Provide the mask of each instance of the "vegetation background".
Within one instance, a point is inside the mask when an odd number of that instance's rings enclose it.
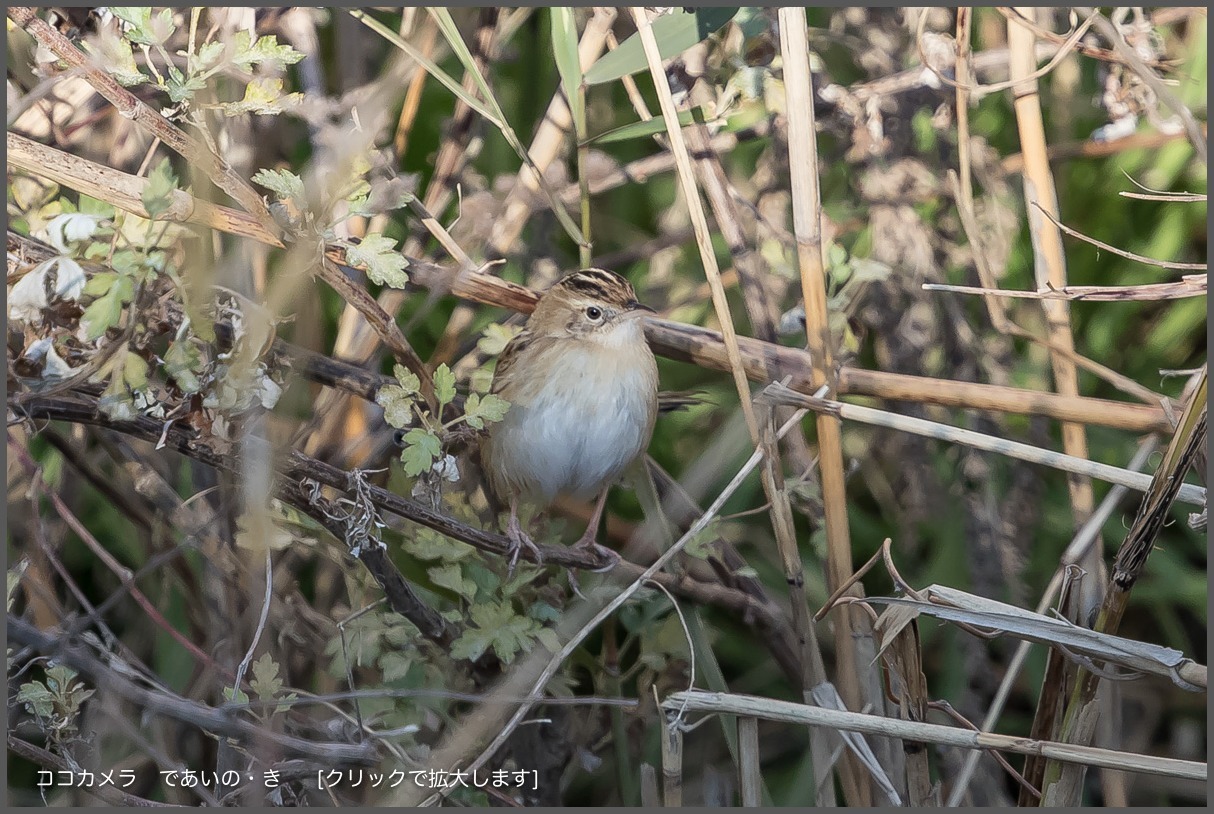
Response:
[[[1036,804],[1025,783],[1083,805],[1194,804],[1205,799],[1206,544],[1186,505],[1140,506],[1139,493],[1001,454],[858,421],[804,416],[778,444],[772,434],[827,376],[840,400],[1125,468],[1168,469],[1171,438],[1204,437],[1207,20],[1205,9],[663,9],[652,19],[661,72],[627,9],[293,9],[10,10],[8,33],[8,406],[9,802],[14,805],[114,803],[378,805],[418,802],[440,792],[449,804],[709,804],[903,801]],[[692,392],[690,404],[660,417],[641,487],[613,492],[605,534],[626,561],[607,576],[578,570],[579,598],[565,566],[590,565],[560,547],[579,533],[589,508],[561,501],[535,525],[550,559],[509,572],[475,461],[475,431],[501,415],[485,394],[495,358],[534,300],[560,273],[590,264],[623,273],[665,322],[652,332],[665,390]],[[923,616],[901,635],[877,631],[855,604],[809,619],[885,539],[903,587],[945,586],[1016,606],[1094,623],[1116,553],[1150,516],[1167,519],[1111,633],[1176,650],[1200,667],[1200,693],[1160,675],[1097,683],[1095,746],[1129,755],[1075,780],[1047,761],[873,736],[866,761],[825,727],[772,719],[771,709],[710,715],[672,695],[689,687],[799,704],[826,678],[855,712],[1051,741],[1078,740],[1062,712],[1090,674],[1057,650]],[[355,785],[350,774],[469,768],[536,771],[526,783],[437,789],[427,776]],[[130,787],[39,787],[40,770],[133,772]],[[927,283],[1032,291],[1089,285],[1088,299],[1013,299],[924,288]],[[897,576],[880,563],[850,590],[854,596],[894,597]],[[1053,261],[1051,221],[1025,199],[1024,179],[1068,230]],[[1040,93],[1019,104],[1011,82],[1027,63]],[[162,771],[210,771],[193,787],[169,787]],[[659,577],[645,571],[678,538],[683,546]],[[751,472],[695,528],[691,526],[749,463]],[[813,91],[795,73],[804,32]],[[678,109],[683,129],[676,142],[663,112]],[[645,517],[660,500],[670,528]],[[1105,765],[1075,750],[1062,763]],[[1140,771],[1134,757],[1171,759]]]

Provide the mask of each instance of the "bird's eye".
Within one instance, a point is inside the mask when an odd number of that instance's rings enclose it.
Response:
[[[585,311],[586,316],[591,320],[596,321],[602,318],[603,314],[602,310],[596,306],[588,306]]]

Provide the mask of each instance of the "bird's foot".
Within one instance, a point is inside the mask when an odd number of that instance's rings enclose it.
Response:
[[[597,558],[606,560],[608,565],[595,569],[586,569],[596,573],[603,573],[614,569],[621,559],[620,555],[613,550],[597,543],[593,537],[584,536],[573,545],[572,549],[588,552]]]
[[[510,542],[510,556],[508,568],[508,579],[513,573],[523,548],[527,548],[534,556],[536,564],[541,564],[543,560],[542,552],[538,546],[527,533],[519,522],[517,516],[511,516],[505,531],[505,535]]]

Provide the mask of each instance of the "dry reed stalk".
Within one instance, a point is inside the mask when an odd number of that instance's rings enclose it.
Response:
[[[1151,489],[1152,479],[1144,474],[1035,447],[1025,444],[935,422],[858,405],[805,395],[774,382],[764,393],[765,399],[827,413],[846,419],[964,445],[1064,471],[1070,474],[1096,478],[1143,492]],[[1206,488],[1191,484],[1181,484],[1178,488],[1178,499],[1196,506],[1204,505],[1207,493]]]
[[[1037,81],[1034,77],[1036,33],[1011,17],[1008,24],[1009,61],[1014,109],[1023,153],[1025,157],[1024,193],[1034,253],[1034,270],[1038,289],[1065,289],[1068,282],[1061,234],[1057,227],[1058,199],[1048,159]],[[1068,302],[1043,299],[1042,304],[1052,345],[1062,349],[1063,354],[1050,350],[1056,390],[1063,395],[1079,396],[1076,366],[1065,354],[1075,352]],[[1076,529],[1082,526],[1094,508],[1094,494],[1087,478],[1071,477],[1068,482]],[[1085,598],[1080,602],[1090,605],[1098,601],[1104,587],[1103,564],[1098,552],[1081,563],[1091,576],[1082,587]],[[1064,422],[1061,428],[1064,452],[1078,458],[1088,458],[1086,433],[1082,423]],[[1029,20],[1035,12],[1033,8],[1019,7],[1014,10]]]
[[[783,475],[776,438],[777,411],[773,403],[761,407],[761,442],[766,454],[761,472],[765,493],[770,504],[770,514],[785,578],[788,585],[792,630],[798,645],[797,651],[801,672],[800,688],[804,702],[810,703],[812,689],[827,682],[827,674],[813,623],[810,618],[803,565],[797,543],[792,510]],[[832,775],[831,745],[823,731],[811,728],[808,733],[813,764],[815,802],[817,806],[833,807],[836,803]]]
[[[957,9],[956,24],[956,51],[955,72],[956,76],[955,99],[955,112],[957,123],[957,142],[960,185],[960,197],[959,204],[969,211],[973,211],[972,164],[970,150],[969,113],[969,88],[971,80],[971,34],[974,9],[970,7],[961,7]]]
[[[1107,768],[1177,778],[1206,779],[1207,763],[1174,759],[1051,741],[1042,741],[941,725],[898,720],[882,716],[827,708],[743,695],[728,695],[697,690],[674,693],[662,703],[665,708],[709,713],[730,714],[908,740],[979,750],[995,750],[1027,755],[1041,755],[1065,764]]]
[[[806,320],[807,341],[812,370],[810,384],[816,390],[825,384],[835,390],[826,298],[825,270],[821,234],[821,203],[818,185],[818,160],[813,111],[814,106],[805,10],[801,8],[781,8],[778,13],[785,85],[793,217]],[[827,541],[826,570],[828,588],[832,590],[846,582],[853,572],[851,545],[848,524],[840,425],[836,418],[819,414],[816,419],[820,474]],[[865,699],[863,676],[870,667],[861,662],[855,636],[871,637],[871,622],[844,604],[836,610],[835,642],[839,693],[849,707],[860,710],[867,701],[880,709],[883,699]],[[871,806],[873,791],[850,752],[841,764],[845,790],[850,805]],[[850,594],[862,597],[862,590],[854,585]]]
[[[758,444],[759,431],[746,374],[738,347],[738,339],[717,264],[711,235],[696,183],[694,170],[678,117],[678,113],[662,63],[657,42],[646,9],[632,6],[631,11],[636,23],[660,105],[682,193],[690,215],[702,264],[711,289],[714,310],[721,328],[723,340],[741,407],[753,443]]]
[[[1035,291],[992,289],[980,287],[926,283],[922,286],[924,290],[1024,299],[1039,299],[1080,300],[1104,302],[1151,301],[1169,300],[1203,296],[1207,295],[1207,279],[1204,275],[1185,275],[1179,282],[1146,284],[1127,286],[1067,286],[1061,290],[1051,288]]]
[[[1115,635],[1128,606],[1129,594],[1142,572],[1186,474],[1205,446],[1207,418],[1207,370],[1203,366],[1198,386],[1190,397],[1179,425],[1155,474],[1150,491],[1144,496],[1134,521],[1116,556],[1109,587],[1100,606],[1094,630]],[[1061,738],[1069,743],[1088,744],[1094,735],[1099,712],[1097,696],[1101,676],[1081,667],[1062,722]],[[1083,772],[1062,765],[1057,759],[1052,759],[1046,766],[1042,790],[1042,805],[1077,805],[1082,791]]]
[[[683,734],[680,721],[674,720],[665,715],[661,715],[661,755],[663,782],[663,807],[681,807],[683,803]]]
[[[737,733],[739,756],[739,780],[741,804],[744,807],[757,807],[762,804],[761,791],[762,784],[759,749],[758,720],[752,717],[738,717],[737,722]]]
[[[7,157],[10,166],[74,189],[144,218],[152,218],[143,206],[142,195],[149,182],[145,178],[120,171],[38,143],[9,131],[6,135]],[[168,209],[157,216],[158,220],[202,225],[222,232],[252,239],[266,245],[280,248],[284,245],[275,232],[267,227],[251,214],[215,204],[178,189],[171,194]]]
[[[398,158],[403,158],[407,150],[408,140],[419,109],[427,75],[422,71],[417,71],[410,81],[398,119],[393,139],[393,147]],[[437,40],[438,30],[432,19],[427,16],[421,22],[421,42],[418,50],[429,59],[433,59]],[[402,15],[401,26],[397,35],[403,38],[411,33],[406,26],[407,15]],[[471,92],[470,78],[465,77],[465,88]]]
[[[900,679],[896,689],[900,717],[906,721],[926,722],[929,698],[927,682],[922,670],[921,640],[917,621],[912,621],[895,635],[892,645],[886,650],[891,672]],[[911,807],[923,807],[939,804],[934,799],[931,781],[927,743],[905,740],[902,744],[905,758],[906,798]]]
[[[1064,289],[1068,284],[1061,232],[1057,225],[1058,199],[1048,158],[1037,80],[1034,76],[1036,32],[1013,17],[1008,18],[1009,67],[1013,88],[1013,103],[1025,164],[1023,179],[1024,195],[1034,254],[1034,272],[1038,289]],[[1064,353],[1051,350],[1050,355],[1056,388],[1062,395],[1079,395],[1076,366],[1066,353],[1075,351],[1068,302],[1064,300],[1041,300],[1049,337]],[[1074,620],[1081,623],[1089,609],[1101,601],[1107,574],[1098,544],[1090,549],[1073,584],[1075,592]],[[1074,665],[1054,660],[1057,672],[1050,687],[1045,687],[1034,720],[1033,731],[1039,736],[1056,736],[1058,731],[1046,725],[1055,718],[1057,711],[1050,698],[1049,690],[1073,681],[1076,673]],[[1068,482],[1075,527],[1082,527],[1092,512],[1096,503],[1089,479],[1072,476]],[[1063,449],[1068,454],[1081,459],[1088,456],[1086,432],[1083,424],[1064,422],[1061,427]],[[1036,11],[1029,7],[1018,7],[1013,11],[1031,21]]]
[[[1135,133],[1123,138],[1107,141],[1095,141],[1091,140],[1075,141],[1052,145],[1048,149],[1048,157],[1052,160],[1081,157],[1104,157],[1135,149],[1155,150],[1175,141],[1186,139],[1185,133],[1167,133],[1155,131]],[[1024,171],[1024,154],[1015,153],[1001,160],[1000,167],[1005,174],[1017,174]],[[1201,131],[1206,133],[1206,125],[1202,122]]]

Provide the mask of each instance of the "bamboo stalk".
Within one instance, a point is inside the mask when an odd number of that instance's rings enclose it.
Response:
[[[812,689],[827,682],[826,669],[810,614],[803,565],[797,543],[791,506],[780,465],[779,450],[776,440],[777,412],[773,404],[762,409],[761,442],[766,454],[761,473],[765,493],[771,506],[770,514],[786,582],[789,588],[789,600],[792,629],[797,641],[801,675],[801,686],[803,701],[810,703]],[[821,730],[812,729],[808,732],[814,775],[814,797],[818,807],[834,807],[836,803],[832,775],[831,745]]]

